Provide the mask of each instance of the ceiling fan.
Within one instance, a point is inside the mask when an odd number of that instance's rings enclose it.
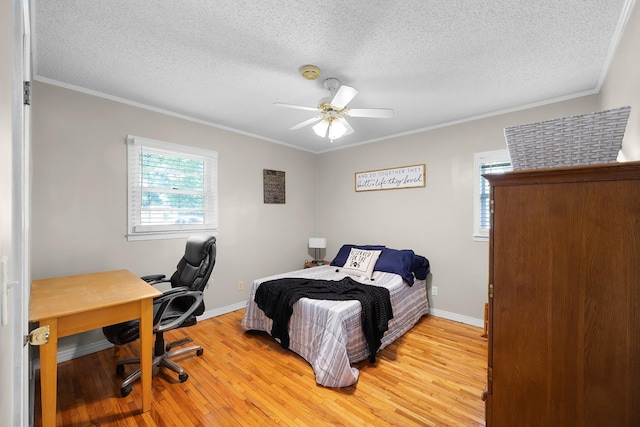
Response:
[[[318,112],[319,114],[315,116],[291,127],[290,130],[296,130],[311,124],[316,123],[313,127],[314,132],[321,137],[328,137],[331,141],[354,132],[354,130],[345,118],[350,117],[373,118],[389,118],[393,116],[393,110],[377,108],[375,109],[355,109],[347,108],[347,104],[356,96],[358,92],[355,88],[341,84],[336,78],[328,78],[323,81],[324,87],[330,91],[330,97],[321,99],[318,107],[312,107],[276,102],[274,106]]]

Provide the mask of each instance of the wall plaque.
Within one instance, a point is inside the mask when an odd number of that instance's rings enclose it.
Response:
[[[385,190],[406,188],[425,187],[426,185],[425,164],[412,165],[395,168],[374,170],[355,173],[355,192],[379,190]]]
[[[264,202],[266,204],[286,204],[285,189],[285,171],[280,171],[264,169],[263,174]]]

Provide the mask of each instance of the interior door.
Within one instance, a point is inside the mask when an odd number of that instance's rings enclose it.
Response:
[[[0,0],[0,26],[8,30],[2,33],[0,43],[5,60],[0,67],[0,72],[6,85],[0,93],[0,108],[3,117],[9,119],[0,124],[0,151],[9,155],[0,155],[1,178],[0,183],[0,194],[2,201],[0,211],[0,318],[0,344],[4,350],[0,370],[0,408],[0,426],[26,426],[32,421],[29,400],[29,365],[28,348],[23,345],[23,337],[28,333],[29,269],[29,239],[28,232],[29,210],[29,106],[24,104],[23,81],[30,81],[30,26],[28,0],[16,1]]]
[[[18,170],[17,185],[14,185],[14,209],[15,215],[14,222],[16,230],[14,237],[16,253],[14,257],[14,270],[19,274],[18,281],[21,285],[15,292],[15,306],[20,308],[16,314],[16,319],[20,332],[16,337],[15,356],[17,368],[14,395],[19,397],[15,408],[21,412],[18,418],[22,425],[34,425],[34,378],[30,375],[33,371],[29,354],[29,347],[24,345],[23,337],[27,335],[29,329],[28,314],[31,277],[30,272],[30,236],[29,232],[31,187],[30,182],[30,140],[31,128],[30,99],[26,103],[23,90],[21,126],[19,131],[22,137],[17,139],[16,145],[21,145],[14,162],[19,163]],[[32,82],[31,68],[31,18],[29,0],[22,0],[22,13],[17,19],[22,18],[22,68],[23,82]]]

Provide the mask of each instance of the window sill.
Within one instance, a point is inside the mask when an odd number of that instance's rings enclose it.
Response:
[[[217,230],[209,229],[193,229],[189,230],[157,233],[146,233],[130,234],[126,235],[127,241],[136,241],[153,240],[170,239],[187,238],[194,235],[199,234],[209,234],[217,236]]]

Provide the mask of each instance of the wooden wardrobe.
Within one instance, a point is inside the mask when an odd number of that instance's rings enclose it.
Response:
[[[486,176],[491,185],[492,225],[490,237],[488,381],[486,397],[486,425],[492,427],[535,426],[640,426],[640,164],[636,162],[511,172]]]

